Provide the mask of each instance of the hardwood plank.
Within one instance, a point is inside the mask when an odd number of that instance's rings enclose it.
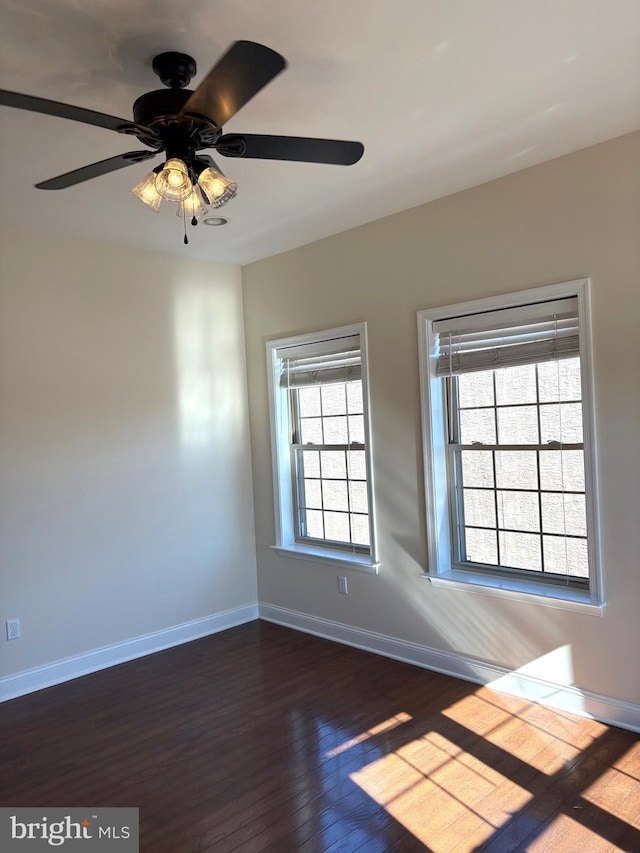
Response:
[[[463,853],[474,850],[640,850],[640,740],[636,735],[427,671],[259,621],[26,696],[0,705],[0,804],[20,806],[139,806],[142,853],[339,853],[418,853]]]

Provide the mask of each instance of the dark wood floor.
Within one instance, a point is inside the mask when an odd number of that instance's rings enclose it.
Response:
[[[142,853],[337,851],[425,851],[464,853],[468,851],[640,851],[640,739],[632,733],[500,695],[489,690],[262,622],[256,622],[0,705],[0,804],[15,806],[139,806]]]

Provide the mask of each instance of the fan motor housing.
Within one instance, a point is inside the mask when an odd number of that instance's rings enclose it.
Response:
[[[191,90],[185,89],[162,89],[149,92],[141,96],[133,104],[133,115],[135,123],[151,126],[163,119],[175,118],[189,98],[193,94]]]

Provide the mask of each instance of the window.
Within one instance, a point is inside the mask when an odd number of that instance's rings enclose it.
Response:
[[[421,348],[426,481],[430,543],[430,579],[450,586],[472,585],[491,594],[537,599],[547,604],[600,610],[602,599],[598,562],[590,365],[588,339],[588,282],[582,281],[419,313]]]
[[[346,565],[368,571],[377,571],[373,524],[366,360],[366,330],[365,323],[315,334],[267,342],[271,407],[271,421],[276,507],[276,549],[286,555]]]

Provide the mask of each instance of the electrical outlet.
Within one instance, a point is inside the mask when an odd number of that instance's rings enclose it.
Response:
[[[7,620],[6,625],[7,636],[7,640],[12,640],[17,639],[21,637],[21,632],[20,619],[14,619],[10,620]]]
[[[347,578],[338,576],[338,583],[339,593],[344,594],[348,594]]]

